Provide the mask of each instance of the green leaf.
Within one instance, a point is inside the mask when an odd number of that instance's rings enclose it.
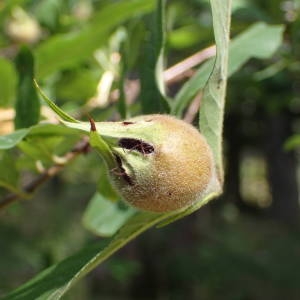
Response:
[[[36,52],[37,68],[37,77],[42,78],[47,76],[56,71],[73,66],[90,56],[91,56],[94,51],[106,42],[107,37],[111,30],[121,23],[138,14],[143,14],[152,10],[154,5],[154,0],[128,0],[108,4],[96,13],[95,14],[92,21],[80,31],[57,35],[47,40],[37,48]]]
[[[214,33],[216,45],[216,57],[213,70],[207,83],[204,90],[203,103],[201,106],[199,124],[200,130],[205,137],[212,150],[216,165],[218,177],[223,181],[223,156],[222,145],[223,123],[225,103],[226,89],[228,73],[228,66],[230,30],[231,0],[211,0]]]
[[[259,81],[261,81],[270,78],[274,76],[280,72],[288,66],[289,62],[285,59],[282,59],[278,61],[257,72],[253,75],[254,80]]]
[[[117,201],[113,202],[104,198],[101,194],[98,193],[93,196],[83,216],[83,223],[86,228],[91,231],[97,235],[104,236],[111,236],[117,232],[124,224],[136,211],[136,210],[123,204],[123,206]]]
[[[60,136],[76,135],[78,134],[78,130],[73,129],[62,125],[54,124],[49,124],[41,123],[30,128],[29,135],[34,137],[37,136],[43,137]]]
[[[40,102],[35,88],[33,83],[34,71],[34,61],[33,56],[31,52],[27,47],[23,46],[20,51],[16,59],[16,65],[19,75],[19,79],[17,92],[17,96],[15,108],[16,113],[15,120],[15,125],[16,129],[29,127],[38,123],[40,115]]]
[[[104,160],[110,170],[117,166],[116,162],[115,157],[110,147],[103,139],[100,134],[96,131],[96,126],[94,129],[92,126],[95,126],[95,122],[94,124],[91,120],[91,129],[89,137],[90,137],[89,142],[90,144]]]
[[[284,26],[280,25],[269,25],[262,23],[256,23],[233,39],[230,44],[229,51],[229,57],[228,76],[230,76],[240,69],[249,59],[253,58],[266,59],[272,56],[281,44],[283,36]],[[203,89],[208,79],[213,67],[214,63],[212,59],[202,65],[193,77],[185,84],[183,86],[176,96],[174,103],[173,102],[171,113],[178,116],[181,116],[184,110],[198,92]]]
[[[9,105],[15,98],[15,93],[17,82],[17,76],[16,71],[12,63],[4,58],[0,57],[0,80],[1,84],[0,103],[0,107],[5,107]]]
[[[28,135],[33,136],[45,136],[43,137],[56,135],[57,136],[62,136],[78,134],[78,130],[66,127],[67,126],[48,124],[39,124],[29,128],[16,130],[16,131],[10,134],[0,136],[0,149],[9,149],[14,147]]]
[[[30,131],[30,129],[20,129],[8,135],[6,135],[0,136],[0,149],[9,149],[15,147]]]
[[[77,123],[78,121],[66,113],[61,109],[49,98],[44,93],[39,86],[36,80],[34,80],[35,87],[38,91],[42,97],[43,99],[48,105],[62,120],[74,123]]]
[[[144,114],[169,112],[169,105],[165,95],[163,76],[163,62],[165,39],[165,0],[158,0],[156,11],[147,19],[146,24],[148,34],[146,37],[144,50],[142,52],[148,55],[142,55],[141,60],[142,60],[141,67],[141,93],[140,98],[142,106],[142,110]]]

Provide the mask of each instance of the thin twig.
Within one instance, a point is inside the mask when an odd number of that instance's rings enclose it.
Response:
[[[81,154],[87,153],[89,146],[88,139],[84,138],[76,144],[74,148],[63,157],[64,163],[60,164],[57,163],[47,169],[41,174],[23,187],[22,193],[11,193],[6,196],[1,200],[0,205],[0,211],[6,207],[16,201],[21,199],[21,194],[31,194],[35,192],[41,185],[58,174],[61,170],[78,156]]]
[[[175,65],[164,71],[164,79],[167,84],[171,84],[184,74],[186,72],[190,70],[194,67],[202,63],[206,60],[216,55],[216,49],[215,45],[213,45],[202,50],[187,58]]]
[[[201,104],[201,100],[203,95],[202,91],[198,93],[188,108],[183,119],[188,123],[193,123],[194,120],[199,111],[200,106]]]

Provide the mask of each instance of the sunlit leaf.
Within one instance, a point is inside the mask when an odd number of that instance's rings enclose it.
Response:
[[[28,135],[35,136],[42,136],[44,137],[57,135],[55,136],[62,136],[78,134],[78,130],[77,130],[60,125],[46,124],[39,124],[37,125],[29,128],[16,130],[16,131],[10,134],[6,135],[0,135],[0,149],[9,149],[15,147],[22,139]]]
[[[95,234],[102,236],[111,236],[116,233],[127,220],[133,215],[136,210],[121,203],[117,201],[113,202],[108,200],[104,198],[101,194],[98,193],[93,196],[83,216],[83,223],[86,228],[91,231]]]
[[[14,147],[15,146],[29,133],[30,129],[20,129],[8,135],[6,135],[0,136],[0,149],[9,149]]]

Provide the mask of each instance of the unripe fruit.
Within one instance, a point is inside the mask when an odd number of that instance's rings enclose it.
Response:
[[[147,115],[137,117],[120,122],[101,122],[95,123],[91,118],[90,123],[79,122],[61,110],[43,93],[35,83],[42,96],[49,105],[60,117],[62,122],[68,127],[90,132],[90,145],[96,149],[106,162],[113,183],[124,199],[131,205],[139,209],[154,212],[167,212],[183,209],[197,202],[205,199],[210,193],[220,189],[220,182],[217,178],[214,160],[211,150],[204,137],[193,127],[183,121],[167,115]]]
[[[136,117],[122,122],[104,122],[96,123],[96,129],[109,146],[113,154],[114,164],[108,163],[110,176],[114,185],[125,200],[131,205],[139,209],[155,212],[166,212],[176,210],[190,205],[200,199],[208,189],[214,175],[214,164],[211,151],[203,136],[192,126],[171,116],[157,114]]]

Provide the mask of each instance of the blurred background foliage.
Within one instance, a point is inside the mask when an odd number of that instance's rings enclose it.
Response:
[[[299,299],[300,256],[299,223],[300,218],[299,197],[299,164],[300,62],[300,0],[233,0],[232,38],[252,25],[261,21],[271,24],[285,24],[284,40],[273,56],[267,59],[252,59],[229,80],[225,124],[225,148],[226,178],[224,195],[189,217],[159,230],[153,229],[127,246],[84,279],[67,295],[66,299],[232,299]],[[83,120],[90,114],[97,120],[114,120],[144,112],[160,112],[159,104],[145,101],[145,79],[147,84],[147,65],[149,47],[148,39],[151,34],[151,13],[155,1],[145,1],[142,6],[135,1],[91,0],[13,0],[0,2],[0,135],[12,133],[20,88],[18,61],[21,45],[25,44],[31,49],[36,62],[36,76],[45,90],[65,110]],[[12,205],[0,212],[0,296],[24,282],[40,271],[73,253],[89,242],[100,239],[87,230],[95,231],[86,221],[97,189],[107,199],[115,200],[119,197],[111,190],[98,157],[92,152],[84,156],[79,156],[58,175],[50,180],[32,197]],[[78,134],[61,127],[48,128],[31,133],[14,148],[0,151],[0,196],[4,197],[9,192],[20,193],[20,186],[25,185],[46,168],[60,161],[65,153],[71,150],[80,138]],[[166,68],[180,62],[213,43],[212,20],[208,1],[204,0],[168,1],[166,12]],[[183,84],[195,71],[191,69],[177,80],[168,82],[167,92],[170,97],[174,96]],[[197,125],[197,96],[191,105],[185,107],[182,117]],[[56,123],[52,114],[44,105],[39,119]],[[105,221],[107,235],[115,224],[111,219]],[[143,80],[140,94],[139,77]],[[253,38],[253,43],[264,43]]]

